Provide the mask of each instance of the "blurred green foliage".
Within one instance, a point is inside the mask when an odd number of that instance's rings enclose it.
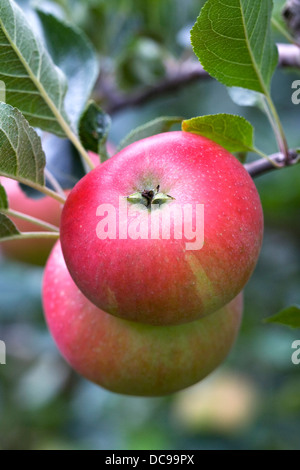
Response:
[[[256,270],[245,291],[245,313],[241,332],[232,353],[220,370],[223,378],[211,383],[208,378],[187,397],[195,416],[192,421],[185,397],[190,391],[164,398],[149,399],[119,396],[108,392],[78,377],[61,358],[48,332],[44,321],[40,295],[43,269],[0,260],[0,338],[7,344],[7,365],[0,365],[0,449],[206,449],[300,449],[300,367],[291,362],[292,341],[300,339],[300,331],[263,323],[262,320],[290,304],[300,302],[300,166],[272,172],[256,180],[265,213],[265,235],[263,248]],[[56,3],[66,17],[84,29],[96,47],[104,65],[108,63],[118,74],[119,82],[127,89],[151,84],[164,74],[163,62],[166,56],[178,60],[192,54],[188,44],[188,31],[199,13],[203,1],[145,0],[58,0],[54,2],[36,1],[40,6],[51,7]],[[255,127],[257,146],[269,153],[276,151],[276,144],[267,120],[259,110],[238,107],[230,99],[225,87],[211,79],[188,85],[175,92],[158,97],[138,108],[129,108],[113,115],[110,139],[116,145],[135,127],[161,115],[179,115],[188,119],[198,115],[224,112],[244,115]],[[278,70],[273,81],[273,97],[282,119],[290,147],[299,147],[299,108],[291,103],[291,82],[299,77],[299,71]],[[220,423],[211,409],[221,404],[233,412]],[[211,404],[204,393],[207,388],[209,396],[215,397]]]

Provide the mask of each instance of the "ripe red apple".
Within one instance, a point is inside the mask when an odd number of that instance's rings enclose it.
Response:
[[[189,386],[201,380],[217,367],[225,358],[230,350],[238,332],[242,314],[242,294],[220,310],[198,321],[178,326],[153,326],[131,322],[115,317],[100,310],[85,297],[74,283],[66,267],[59,241],[49,258],[45,271],[43,286],[43,306],[48,326],[61,353],[75,370],[89,380],[111,391],[124,394],[147,396],[156,396],[169,394]]]
[[[61,222],[61,242],[66,263],[74,281],[87,298],[104,311],[128,320],[158,325],[171,325],[194,321],[221,308],[232,300],[244,287],[251,275],[258,259],[263,235],[263,213],[258,193],[252,179],[239,161],[227,151],[207,138],[184,132],[169,132],[147,138],[130,145],[83,178],[71,192],[64,207]],[[171,218],[168,239],[163,232],[168,227],[162,217],[173,209],[178,211],[183,216]],[[161,217],[156,226],[162,231],[158,239],[153,238],[150,220],[154,213]],[[198,212],[204,204],[204,245],[201,239],[203,224]],[[192,227],[195,231],[192,247],[190,238]],[[131,212],[127,220],[124,206]],[[185,211],[189,205],[191,212]]]

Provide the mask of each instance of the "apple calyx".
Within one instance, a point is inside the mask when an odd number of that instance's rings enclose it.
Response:
[[[161,206],[161,205],[170,201],[174,199],[173,197],[162,192],[161,193],[159,184],[155,189],[149,189],[141,191],[138,191],[127,197],[128,202],[135,204],[142,204],[151,210],[151,205],[155,204]]]

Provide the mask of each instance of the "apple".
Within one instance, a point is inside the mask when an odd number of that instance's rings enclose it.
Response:
[[[259,195],[251,178],[240,162],[226,150],[209,139],[191,133],[176,131],[156,135],[131,144],[80,180],[71,192],[64,207],[61,222],[61,240],[63,253],[70,273],[78,287],[90,301],[106,312],[128,320],[156,325],[174,325],[196,320],[221,308],[232,300],[242,290],[252,274],[259,255],[263,234],[263,215]],[[170,216],[169,236],[162,236],[167,225],[163,218],[173,210],[176,217]],[[152,219],[162,235],[156,238],[152,234]],[[191,243],[191,234],[194,229],[195,242]]]
[[[21,189],[17,181],[6,178],[1,178],[1,183],[5,188],[9,201],[9,205],[12,210],[18,211],[47,222],[55,226],[59,226],[62,207],[60,203],[49,196],[39,199],[33,199],[27,196]],[[2,252],[5,257],[26,263],[40,265],[44,265],[54,245],[55,241],[46,239],[30,239],[26,240],[22,240],[8,241],[1,244]],[[11,219],[16,225],[20,231],[24,232],[45,231],[36,225],[26,221],[11,217]]]
[[[70,276],[62,254],[60,242],[57,242],[46,265],[43,283],[43,303],[46,320],[50,331],[62,355],[75,370],[87,379],[113,392],[132,395],[147,396],[158,396],[172,393],[189,386],[201,380],[217,367],[227,356],[235,340],[241,322],[243,303],[241,294],[220,310],[200,320],[180,326],[155,326],[132,322],[115,317],[100,310],[83,295]]]

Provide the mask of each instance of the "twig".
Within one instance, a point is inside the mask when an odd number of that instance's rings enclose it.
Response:
[[[22,232],[19,234],[14,235],[0,238],[0,243],[7,241],[19,240],[26,239],[47,239],[58,240],[59,238],[59,233],[57,232]]]
[[[34,217],[11,209],[1,209],[1,212],[9,216],[17,218],[24,221],[29,222],[45,229],[52,232],[59,233],[59,227],[57,227],[53,225]]]
[[[244,165],[244,167],[248,172],[251,176],[253,178],[257,177],[266,173],[273,170],[280,169],[300,163],[300,155],[294,150],[290,150],[288,153],[288,160],[285,155],[281,153],[277,153],[270,156],[268,160],[264,159],[264,158],[256,160],[253,162]],[[272,161],[275,163],[273,165]]]
[[[10,174],[6,174],[5,172],[0,172],[0,176],[9,177],[7,178],[13,179],[30,187],[46,195],[51,197],[56,200],[62,204],[64,204],[66,200],[66,196],[62,197],[61,195],[47,187],[47,186],[34,182],[22,177],[18,176],[19,177],[14,177]]]

